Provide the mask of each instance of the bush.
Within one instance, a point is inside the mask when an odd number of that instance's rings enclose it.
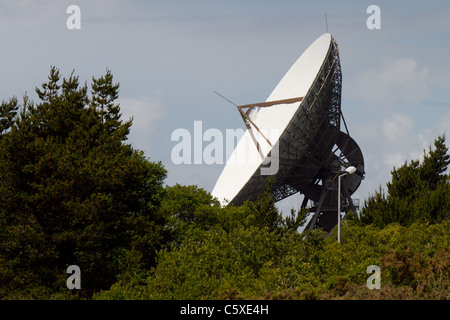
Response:
[[[395,298],[440,299],[448,297],[450,253],[449,223],[445,221],[437,225],[416,224],[406,228],[396,224],[381,229],[371,226],[360,226],[350,223],[343,223],[341,244],[337,244],[334,230],[328,238],[325,233],[316,230],[304,235],[293,233],[280,234],[266,229],[238,227],[227,232],[220,228],[197,232],[181,246],[160,252],[157,267],[153,269],[146,283],[130,288],[129,283],[120,285],[96,298],[114,298],[114,290],[122,290],[127,295],[144,299],[313,299],[374,299]],[[369,290],[366,286],[368,275],[366,271],[369,265],[378,265],[381,270],[381,290]],[[131,295],[126,292],[141,293]]]

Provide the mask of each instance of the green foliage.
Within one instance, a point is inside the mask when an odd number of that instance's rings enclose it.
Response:
[[[207,191],[196,186],[163,186],[166,171],[161,164],[152,162],[126,142],[133,121],[121,121],[120,108],[116,101],[119,87],[109,70],[100,79],[93,78],[91,88],[81,85],[73,74],[62,80],[58,69],[52,67],[47,82],[35,90],[40,100],[36,105],[25,96],[20,107],[16,98],[0,103],[0,299],[324,299],[449,299],[450,273],[450,182],[446,171],[450,161],[444,137],[439,137],[421,162],[412,161],[392,171],[392,181],[388,183],[386,194],[381,188],[367,200],[360,216],[348,214],[341,227],[341,243],[336,242],[336,229],[329,234],[319,229],[298,234],[297,229],[306,222],[307,212],[294,212],[283,216],[277,209],[271,191],[272,179],[256,201],[237,206],[222,207]],[[74,263],[82,269],[82,290],[70,291],[66,288],[66,268]],[[366,268],[374,264],[381,268],[381,290],[368,290]]]
[[[291,231],[295,231],[305,223],[308,212],[306,211],[300,211],[296,212],[292,209],[289,216],[284,217],[282,216],[275,205],[275,199],[271,191],[275,179],[269,179],[265,186],[263,193],[259,195],[254,202],[249,201],[245,202],[243,206],[245,209],[248,223],[259,228],[267,228],[271,231],[276,231],[281,232],[290,230]]]
[[[191,187],[176,186],[168,193],[187,192],[191,197],[184,209],[179,208],[178,213],[191,208],[190,224],[183,224],[185,235],[158,253],[158,265],[149,271],[146,281],[139,277],[115,283],[110,289],[95,295],[95,299],[378,299],[388,298],[392,299],[407,298],[440,299],[448,297],[449,273],[446,269],[450,262],[448,253],[450,224],[446,221],[433,225],[415,223],[407,227],[396,224],[391,224],[382,229],[372,225],[362,225],[347,220],[342,226],[341,245],[336,240],[336,229],[329,234],[319,230],[309,231],[303,234],[292,232],[281,223],[283,219],[280,215],[263,224],[254,217],[271,211],[269,194],[259,198],[260,203],[247,203],[243,206],[220,208],[212,204],[204,191]],[[366,285],[368,275],[366,271],[369,265],[378,265],[382,271],[382,290],[370,291]],[[212,208],[209,212],[213,217],[207,222],[198,218],[203,208]],[[266,211],[255,212],[255,208],[264,207]]]
[[[12,126],[14,118],[15,118],[18,112],[18,101],[16,97],[12,97],[8,102],[2,101],[0,105],[0,136],[8,130]]]
[[[303,235],[296,233],[281,234],[269,231],[267,227],[261,229],[256,227],[244,228],[240,226],[227,232],[219,227],[206,231],[199,230],[181,245],[160,252],[157,267],[152,269],[146,283],[136,281],[118,282],[109,290],[96,295],[95,299],[115,299],[119,298],[144,299],[313,299],[376,299],[385,297],[394,298],[439,299],[448,298],[448,287],[450,283],[449,266],[450,224],[446,221],[436,225],[416,224],[406,227],[395,224],[382,229],[371,226],[360,227],[352,223],[345,223],[342,227],[342,243],[338,245],[334,231],[329,238],[323,231],[315,230]],[[369,290],[366,286],[368,275],[366,271],[369,265],[378,265],[381,269],[382,290]]]
[[[392,223],[399,223],[406,226],[418,221],[433,223],[438,223],[450,217],[450,183],[449,176],[445,173],[450,162],[450,155],[447,154],[448,149],[445,144],[445,136],[439,136],[434,143],[434,149],[430,147],[428,153],[424,153],[424,158],[422,162],[414,160],[409,163],[405,162],[400,168],[394,168],[391,173],[392,175],[392,181],[387,183],[387,193],[385,194],[381,188],[365,202],[360,214],[360,222],[363,224],[374,224],[377,226],[382,227]],[[357,219],[354,215],[350,218]]]
[[[257,200],[254,202],[249,201],[245,204],[248,206],[249,215],[253,218],[253,223],[259,227],[266,227],[272,231],[276,229],[281,223],[281,217],[275,205],[275,200],[273,196],[271,196],[271,189],[274,181],[272,178],[266,185],[263,194],[259,195]]]
[[[88,297],[94,292],[102,288],[107,288],[114,283],[119,272],[118,260],[130,249],[142,253],[143,266],[149,268],[154,264],[156,250],[162,245],[164,234],[163,230],[164,218],[157,212],[164,193],[162,185],[166,172],[161,164],[148,161],[143,154],[125,143],[132,122],[120,121],[119,106],[113,103],[118,95],[118,84],[113,84],[110,72],[98,79],[93,79],[92,97],[87,96],[87,85],[79,86],[78,77],[72,75],[61,82],[59,70],[51,67],[49,81],[36,90],[41,101],[37,104],[29,103],[27,98],[19,116],[16,99],[1,104],[0,173],[0,257],[1,264],[0,281],[0,296],[11,296],[11,292],[23,288],[30,290],[38,286],[47,287],[51,290],[65,290],[66,267],[73,264],[78,265],[83,271],[83,288],[80,295]]]

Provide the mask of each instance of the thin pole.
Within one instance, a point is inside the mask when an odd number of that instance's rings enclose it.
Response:
[[[348,174],[353,174],[357,169],[353,166],[351,166],[347,168],[344,173],[338,176],[338,239],[337,239],[339,244],[340,242],[340,232],[341,212],[341,208],[340,210],[341,205],[341,201],[340,197],[341,193],[341,177],[342,177]]]
[[[239,106],[237,105],[222,95],[215,91],[213,91],[213,92],[221,97],[225,100],[237,107]]]
[[[340,198],[341,188],[341,177],[344,175],[339,175],[338,180],[338,237],[338,243],[340,243],[340,223],[341,217],[340,212],[341,202]]]
[[[325,11],[325,15],[326,29],[327,34],[328,33],[328,29],[327,16]]]

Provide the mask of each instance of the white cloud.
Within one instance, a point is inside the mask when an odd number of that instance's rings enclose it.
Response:
[[[151,147],[158,141],[157,137],[158,133],[155,127],[157,122],[162,119],[164,114],[163,109],[163,105],[158,98],[152,97],[138,97],[140,98],[128,99],[118,99],[121,108],[122,120],[126,121],[133,117],[133,123],[129,137],[129,139],[135,148],[147,151],[150,151]]]
[[[430,93],[427,82],[429,71],[428,67],[418,67],[417,60],[405,58],[407,59],[398,59],[384,63],[379,68],[365,70],[358,74],[354,80],[349,80],[350,84],[349,87],[353,89],[349,93],[349,98],[363,101],[366,105],[382,107],[389,106],[400,103],[405,103],[415,105],[424,100]]]
[[[420,119],[414,119],[410,114],[394,113],[381,119],[375,118],[367,123],[354,126],[352,131],[352,135],[360,146],[364,155],[366,178],[361,184],[355,195],[356,198],[365,199],[368,194],[372,194],[381,185],[384,189],[386,182],[391,180],[391,172],[394,167],[398,168],[407,161],[408,163],[412,160],[422,160],[424,153],[438,136],[446,132],[448,141],[450,129],[450,112],[446,112],[434,126],[419,129],[418,126]]]
[[[444,132],[449,140],[450,140],[450,111],[448,111],[441,116],[440,121],[437,127],[440,132],[437,134],[443,134]],[[450,146],[450,143],[448,143],[449,144]]]
[[[431,132],[419,132],[415,131],[414,122],[413,118],[409,115],[396,113],[391,115],[372,125],[373,136],[367,144],[372,146],[367,152],[366,162],[369,167],[378,171],[383,168],[387,168],[386,173],[395,167],[399,167],[406,161],[420,159],[423,155],[423,150],[432,140]]]
[[[420,119],[413,120],[412,116],[405,114],[394,114],[382,120],[383,156],[383,161],[389,168],[401,166],[405,161],[418,160],[423,160],[424,150],[428,151],[429,146],[432,145],[435,139],[450,129],[450,112],[443,114],[439,122],[432,128],[427,127],[421,130],[415,129],[415,121],[420,121]]]
[[[388,118],[384,119],[382,125],[382,129],[383,135],[386,141],[390,144],[397,146],[398,143],[408,138],[410,134],[410,132],[414,125],[414,122],[411,116],[403,114],[394,114]]]
[[[158,99],[150,97],[139,97],[141,98],[129,99],[118,99],[121,107],[122,117],[125,121],[133,116],[133,127],[139,130],[144,130],[150,128],[153,123],[158,120],[162,118],[163,114],[163,108],[162,104]]]

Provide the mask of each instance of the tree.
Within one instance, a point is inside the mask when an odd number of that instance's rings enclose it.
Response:
[[[265,186],[264,191],[254,202],[248,201],[245,202],[244,206],[247,210],[252,225],[254,225],[260,228],[267,227],[270,231],[279,230],[277,231],[296,230],[306,222],[308,212],[304,211],[300,211],[296,212],[292,209],[289,216],[283,217],[275,205],[275,198],[271,192],[274,181],[275,181],[273,177],[268,180]]]
[[[375,192],[366,202],[360,213],[360,221],[365,224],[374,224],[381,227],[394,222],[407,226],[417,221],[433,223],[438,223],[450,217],[450,183],[448,174],[445,173],[450,163],[450,157],[447,153],[448,149],[445,144],[445,136],[439,136],[434,142],[434,149],[430,146],[428,152],[424,152],[424,157],[422,163],[418,160],[413,160],[409,163],[405,162],[401,167],[395,168],[391,171],[392,181],[387,183],[387,193],[385,194],[381,189]]]
[[[232,206],[220,207],[220,202],[205,190],[194,185],[190,186],[183,186],[179,184],[166,187],[166,194],[161,204],[161,209],[162,215],[168,217],[167,228],[171,236],[171,244],[180,243],[191,236],[195,229],[199,229],[205,231],[218,227],[222,228],[227,232],[239,226],[243,228],[255,227],[258,228],[267,228],[271,231],[296,231],[306,220],[307,213],[291,211],[290,215],[283,217],[276,207],[274,198],[271,192],[272,181],[269,181],[266,185],[264,193],[259,196],[255,202],[247,201],[244,205],[236,207]]]
[[[18,110],[18,101],[16,97],[12,97],[8,102],[4,101],[0,104],[0,135],[3,135],[12,125],[13,121],[17,114]]]
[[[282,234],[268,229],[252,226],[245,228],[239,225],[227,232],[218,225],[209,230],[198,230],[181,245],[159,252],[158,265],[150,271],[145,281],[138,277],[115,283],[110,289],[95,295],[95,299],[274,299],[448,299],[450,281],[449,220],[433,225],[417,223],[407,227],[393,224],[381,229],[371,225],[361,227],[347,221],[342,226],[344,232],[341,244],[337,243],[334,237],[319,229],[309,231],[307,236],[292,232]],[[367,286],[368,277],[367,268],[372,265],[379,266],[382,271],[381,290],[370,290]]]
[[[115,281],[127,251],[134,250],[141,253],[143,266],[149,267],[155,264],[155,253],[161,246],[165,238],[164,228],[165,218],[157,211],[165,191],[162,185],[167,172],[160,163],[150,162],[142,153],[125,143],[132,124],[132,120],[124,122],[120,118],[120,107],[116,102],[119,85],[113,83],[113,77],[108,69],[106,75],[93,80],[89,97],[87,85],[80,86],[78,78],[72,74],[61,81],[59,70],[52,66],[47,83],[36,89],[40,102],[35,104],[25,99],[20,112],[15,98],[6,103],[2,102],[0,110],[0,263],[4,263],[0,272],[0,287],[18,290],[39,285],[57,290],[65,289],[66,269],[68,265],[78,265],[81,270],[83,295],[89,296],[94,292],[108,287]]]
[[[448,181],[449,175],[445,173],[450,163],[450,155],[446,153],[448,152],[448,148],[445,144],[445,135],[438,137],[434,142],[434,151],[430,145],[429,149],[428,154],[424,152],[424,158],[421,169],[421,180],[425,181],[428,188],[432,190],[436,190],[439,184],[444,183]]]

